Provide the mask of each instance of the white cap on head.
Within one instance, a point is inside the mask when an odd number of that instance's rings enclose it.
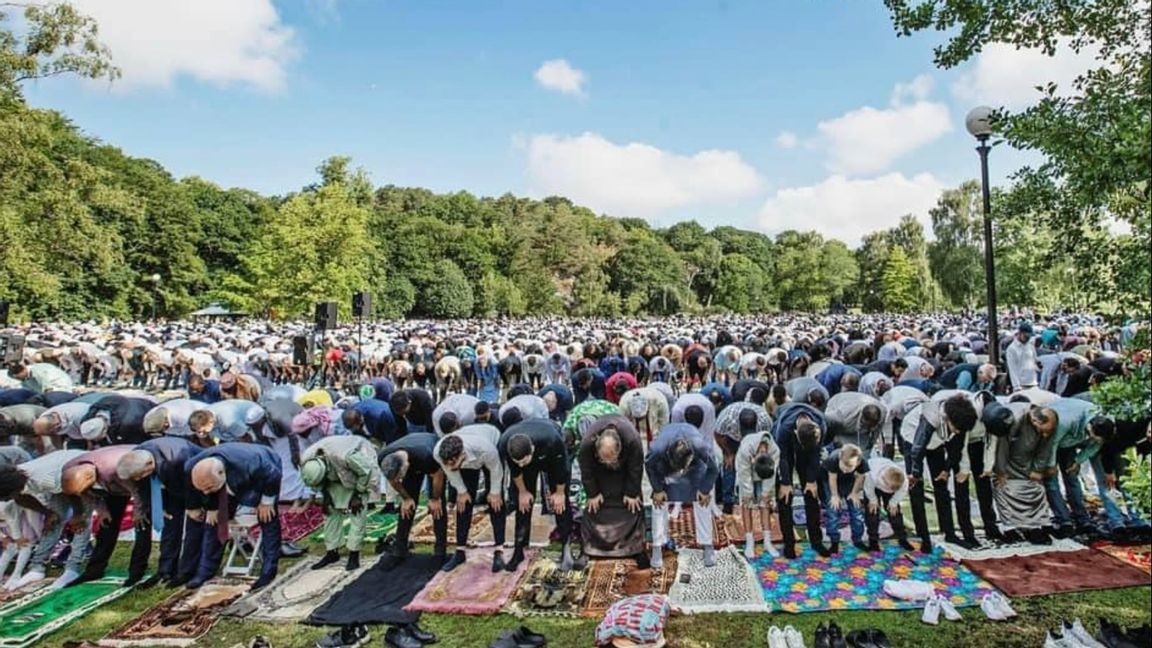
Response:
[[[261,407],[257,405],[254,405],[247,410],[245,414],[245,423],[248,425],[253,425],[264,420],[266,415],[265,410]]]
[[[629,409],[630,415],[634,418],[640,418],[647,415],[649,407],[648,399],[646,399],[643,394],[638,393],[633,394],[629,402]]]
[[[108,422],[103,416],[97,416],[83,422],[80,427],[80,434],[83,439],[90,441],[96,441],[105,437],[108,426]]]

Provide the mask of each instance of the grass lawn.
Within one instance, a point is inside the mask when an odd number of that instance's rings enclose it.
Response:
[[[991,648],[1035,648],[1043,644],[1046,629],[1057,626],[1061,619],[1081,618],[1090,629],[1095,629],[1098,617],[1105,616],[1126,626],[1152,622],[1152,586],[1041,597],[1014,600],[1014,606],[1021,615],[1013,622],[995,623],[986,620],[977,608],[961,608],[965,621],[952,623],[942,620],[936,628],[920,623],[918,611],[893,612],[881,611],[836,612],[798,614],[716,614],[673,617],[666,634],[672,648],[746,648],[766,646],[765,636],[770,625],[792,625],[802,632],[811,646],[812,634],[818,623],[833,621],[845,628],[876,627],[883,629],[895,645],[911,648],[956,647]],[[156,589],[131,593],[94,612],[49,637],[41,646],[61,646],[67,641],[96,640],[171,594],[170,590]],[[267,635],[274,648],[306,648],[331,629],[303,625],[267,624],[224,618],[198,645],[215,648],[230,648],[257,635]],[[505,628],[515,628],[520,622],[512,616],[474,617],[438,615],[425,615],[421,625],[437,633],[443,648],[483,648]],[[528,619],[528,626],[547,635],[553,648],[589,648],[597,620]],[[113,566],[125,566],[129,547],[126,543],[118,548]],[[372,646],[383,645],[384,627],[372,627]],[[309,552],[317,556],[323,548],[313,545]]]

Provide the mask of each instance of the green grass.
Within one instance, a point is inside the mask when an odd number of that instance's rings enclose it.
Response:
[[[1034,648],[1043,644],[1046,629],[1058,626],[1061,619],[1081,618],[1090,629],[1095,629],[1101,615],[1130,627],[1152,622],[1152,586],[1019,599],[1012,603],[1021,616],[1011,622],[987,622],[977,608],[961,608],[965,620],[954,624],[943,620],[937,628],[921,624],[918,611],[891,612],[883,611],[832,612],[799,614],[716,614],[672,617],[666,635],[672,648],[748,648],[766,646],[765,634],[771,625],[792,625],[803,633],[810,644],[814,629],[821,623],[833,621],[846,629],[873,627],[884,629],[896,647],[919,648]],[[135,591],[94,612],[49,637],[42,645],[56,647],[68,641],[96,640],[172,594],[172,590]],[[197,646],[229,648],[239,643],[245,646],[255,635],[266,635],[275,648],[307,648],[331,629],[297,624],[271,624],[223,618]],[[515,628],[521,622],[509,615],[487,617],[424,615],[421,625],[439,634],[442,648],[484,648],[504,628]],[[550,648],[588,648],[598,620],[580,620],[532,618],[526,624],[548,636]],[[129,545],[119,547],[112,565],[119,568],[126,564]],[[383,646],[384,627],[372,627],[372,646]],[[323,548],[313,545],[310,552],[317,555]]]

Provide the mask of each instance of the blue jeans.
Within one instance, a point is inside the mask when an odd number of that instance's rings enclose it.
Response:
[[[1102,501],[1110,530],[1115,530],[1126,526],[1144,528],[1149,527],[1149,522],[1141,517],[1127,493],[1123,491],[1122,487],[1118,489],[1125,500],[1126,510],[1120,508],[1111,496],[1105,483],[1105,472],[1101,458],[1097,456],[1090,461],[1097,484],[1097,491]]]
[[[1073,463],[1079,450],[1075,448],[1066,448],[1057,450],[1057,462],[1064,487],[1063,495],[1056,476],[1048,477],[1044,483],[1048,502],[1053,513],[1053,525],[1057,527],[1083,527],[1092,526],[1092,521],[1085,505],[1082,485],[1078,475],[1069,475],[1066,468]]]
[[[847,475],[827,475],[825,480],[820,483],[820,492],[825,530],[829,537],[829,542],[836,543],[840,542],[841,511],[833,511],[830,505],[831,499],[831,491],[827,480],[836,478],[838,491],[843,507],[848,510],[852,542],[862,542],[864,535],[865,527],[864,510],[849,501],[848,495],[852,490],[855,480],[855,474]]]

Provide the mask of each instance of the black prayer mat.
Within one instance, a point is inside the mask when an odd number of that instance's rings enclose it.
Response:
[[[402,563],[388,571],[383,570],[378,562],[312,612],[305,623],[316,625],[388,624],[404,624],[417,622],[420,612],[407,612],[403,610],[427,584],[443,564],[443,560],[427,554],[413,554]]]

